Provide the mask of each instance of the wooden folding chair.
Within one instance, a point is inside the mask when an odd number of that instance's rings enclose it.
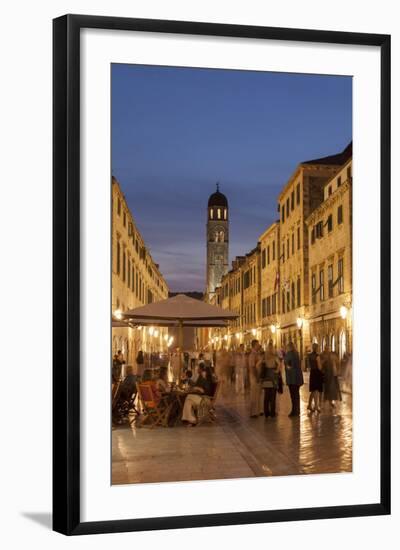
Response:
[[[151,429],[152,427],[160,425],[164,427],[168,427],[168,420],[172,404],[169,401],[168,397],[163,397],[159,398],[156,396],[152,386],[145,383],[138,383],[137,386],[139,398],[141,402],[143,410],[143,414],[141,417],[140,424],[137,424],[138,427],[149,421]]]
[[[216,423],[215,405],[219,392],[221,384],[220,382],[216,382],[214,389],[214,392],[212,396],[208,396],[204,395],[201,400],[197,408],[197,426],[198,426],[207,421],[212,423]]]

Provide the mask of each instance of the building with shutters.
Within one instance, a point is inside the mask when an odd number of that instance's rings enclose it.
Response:
[[[324,185],[324,200],[310,215],[306,220],[309,245],[309,297],[308,318],[310,334],[310,340],[319,344],[322,350],[327,345],[341,357],[352,349],[352,187],[352,161],[350,157],[335,175]]]
[[[150,303],[168,298],[169,288],[158,266],[153,259],[149,250],[142,236],[137,228],[135,221],[126,201],[118,181],[113,176],[112,181],[112,314],[118,318],[124,311]],[[167,329],[154,329],[149,331],[149,328],[112,328],[112,350],[113,354],[118,350],[122,351],[128,364],[135,365],[135,358],[139,349],[147,352],[165,349]]]

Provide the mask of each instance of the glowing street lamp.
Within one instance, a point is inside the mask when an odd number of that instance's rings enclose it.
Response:
[[[300,330],[302,328],[303,324],[303,319],[300,317],[298,317],[296,321],[298,329]]]
[[[251,331],[253,336],[256,336],[256,330],[254,327]]]
[[[340,308],[340,315],[343,320],[345,320],[347,318],[348,312],[348,308],[344,305],[343,304]]]
[[[275,324],[272,324],[270,327],[271,333],[274,334],[276,333],[276,328],[277,328]]]
[[[123,316],[122,318],[122,312],[119,308],[114,311],[114,317],[119,320],[122,320]]]

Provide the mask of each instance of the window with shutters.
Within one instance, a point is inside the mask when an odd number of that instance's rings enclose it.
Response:
[[[296,187],[296,202],[298,206],[300,203],[300,183],[298,183]]]
[[[321,302],[324,301],[324,271],[322,268],[319,273],[319,281],[320,289],[319,287],[320,300]]]
[[[318,239],[323,237],[323,223],[324,222],[320,221],[315,225],[315,237]]]
[[[119,240],[117,242],[117,249],[116,266],[117,273],[119,276],[120,272],[120,262],[121,248]]]
[[[300,238],[300,227],[298,227],[297,230],[297,249],[299,250],[301,245]]]
[[[295,202],[295,198],[294,189],[291,193],[291,208],[292,212],[294,210]]]
[[[332,215],[331,213],[328,217],[327,222],[327,228],[328,232],[331,232],[333,228],[333,220]]]
[[[266,266],[266,250],[265,247],[262,251],[261,260],[262,269],[264,269]]]
[[[312,298],[312,303],[315,304],[316,304],[317,299],[316,286],[316,275],[314,272],[311,277]]]
[[[285,220],[285,206],[283,203],[281,211],[281,220],[283,224]]]
[[[337,221],[338,225],[342,224],[343,222],[343,207],[344,206],[340,205],[337,210]]]
[[[292,282],[291,287],[291,295],[292,305],[292,309],[295,309],[296,307],[296,302],[295,304],[296,297],[295,288],[295,284],[296,283]]]
[[[274,262],[275,258],[275,254],[276,256],[275,249],[275,241],[273,241],[272,246],[272,259]]]
[[[328,295],[331,299],[333,296],[334,291],[333,282],[333,265],[331,264],[329,265],[328,266]]]
[[[297,307],[301,307],[301,281],[300,276],[297,280]]]
[[[338,291],[340,294],[344,292],[344,271],[343,258],[340,258],[338,262]]]

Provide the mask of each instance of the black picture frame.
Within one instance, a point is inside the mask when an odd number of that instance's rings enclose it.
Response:
[[[208,23],[77,15],[66,15],[53,20],[53,125],[53,279],[53,515],[53,530],[70,535],[228,525],[381,515],[390,514],[390,183],[390,35],[385,35]],[[81,522],[80,517],[80,186],[80,31],[85,28],[108,29],[243,38],[250,38],[370,46],[378,46],[381,52],[381,138],[380,143],[381,165],[380,181],[381,189],[381,264],[380,268],[381,282],[381,353],[380,388],[381,410],[380,472],[381,493],[379,502],[368,504],[266,511],[260,511],[91,522]]]

